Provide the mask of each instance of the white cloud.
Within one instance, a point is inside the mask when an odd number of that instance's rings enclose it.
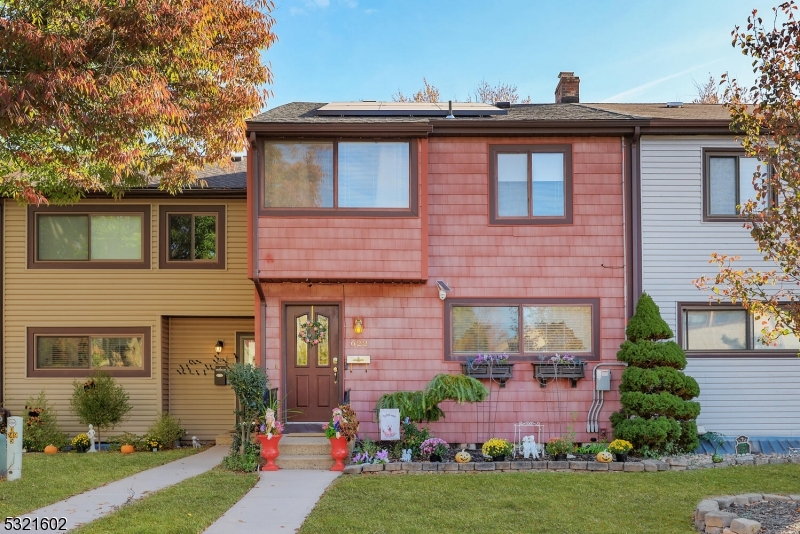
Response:
[[[643,91],[657,85],[677,77],[687,74],[696,70],[721,61],[721,59],[717,59],[717,60],[694,66],[690,68],[643,84],[611,96],[601,101],[602,102],[609,103],[618,102]]]

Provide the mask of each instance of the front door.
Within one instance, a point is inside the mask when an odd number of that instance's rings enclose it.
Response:
[[[287,361],[286,370],[287,375],[285,396],[288,422],[325,422],[330,419],[332,409],[339,404],[339,305],[288,305],[286,309],[284,330]],[[318,323],[325,329],[324,336],[318,339],[311,328],[303,327],[307,323]],[[308,329],[311,330],[311,342],[307,342],[298,335]]]

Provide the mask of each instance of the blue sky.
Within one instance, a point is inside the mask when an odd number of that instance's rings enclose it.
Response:
[[[693,81],[703,82],[726,72],[741,80],[753,80],[750,60],[731,46],[731,32],[736,25],[744,26],[752,8],[771,21],[773,4],[757,0],[584,1],[392,0],[275,0],[274,29],[280,41],[264,53],[264,60],[270,62],[274,77],[268,109],[292,101],[326,101],[390,100],[399,90],[408,95],[422,87],[423,76],[441,91],[441,100],[466,100],[480,81],[515,84],[521,97],[530,96],[534,103],[552,103],[559,71],[574,71],[581,80],[581,102],[642,102],[691,101],[695,96]]]

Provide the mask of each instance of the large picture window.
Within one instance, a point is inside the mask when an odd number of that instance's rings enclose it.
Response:
[[[54,377],[75,376],[85,376],[91,371],[97,369],[104,370],[115,376],[150,376],[150,329],[143,328],[28,328],[28,376]]]
[[[149,267],[149,206],[112,207],[108,206],[88,206],[84,208],[71,207],[47,208],[32,207],[29,212],[29,267],[48,268],[142,268]]]
[[[326,213],[332,210],[342,214],[349,212],[363,214],[365,210],[380,210],[381,214],[405,215],[416,212],[416,155],[413,142],[405,141],[337,141],[279,142],[267,141],[264,145],[263,207],[266,215],[283,213],[287,211],[314,214]]]
[[[221,269],[225,267],[225,206],[167,206],[161,205],[160,212],[159,267],[165,269]]]
[[[756,192],[753,182],[754,175],[757,171],[763,174],[769,172],[769,166],[752,157],[747,157],[740,151],[716,151],[706,150],[704,154],[704,198],[704,215],[707,220],[716,220],[723,221],[730,220],[740,222],[741,206],[751,200],[755,200]]]
[[[781,336],[774,342],[765,345],[761,339],[761,332],[773,319],[769,317],[756,317],[741,307],[729,306],[714,306],[682,303],[680,307],[681,311],[681,322],[680,335],[682,346],[689,355],[737,355],[749,355],[785,352],[795,356],[800,349],[800,340],[794,333]]]
[[[570,224],[572,217],[572,190],[571,147],[567,145],[497,145],[490,148],[490,201],[491,223],[496,224]]]
[[[481,300],[468,300],[448,299],[446,306],[446,347],[448,359],[460,359],[483,353],[506,353],[513,359],[534,360],[541,356],[566,353],[586,359],[595,359],[599,357],[599,303],[598,299],[574,300],[570,299],[548,300],[537,299]]]

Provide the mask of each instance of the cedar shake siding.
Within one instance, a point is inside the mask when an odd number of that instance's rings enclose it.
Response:
[[[225,339],[224,357],[233,358],[236,330],[253,330],[253,284],[247,278],[246,203],[242,184],[238,198],[211,198],[188,194],[174,197],[138,191],[121,201],[93,198],[84,200],[70,209],[91,211],[94,206],[123,210],[127,207],[144,206],[149,214],[148,265],[144,268],[94,268],[66,269],[28,266],[28,218],[33,211],[7,199],[3,203],[3,293],[4,313],[3,336],[3,402],[15,414],[22,412],[26,400],[44,388],[48,399],[56,408],[60,424],[70,435],[86,430],[68,410],[74,380],[82,381],[88,372],[68,377],[29,376],[27,354],[33,352],[25,335],[40,329],[98,329],[100,334],[115,329],[146,329],[150,339],[150,363],[148,376],[122,376],[115,378],[128,392],[133,409],[128,419],[101,438],[127,431],[143,434],[163,409],[175,408],[189,434],[213,440],[213,432],[233,428],[232,395],[229,387],[213,386],[213,376],[193,376],[191,395],[182,384],[189,377],[177,375],[175,369],[186,357],[210,364],[215,355],[214,345],[218,339]],[[224,269],[159,269],[159,214],[162,206],[223,207],[226,217]],[[188,400],[194,402],[193,409],[208,414],[208,421],[202,421],[183,408]],[[170,318],[181,318],[183,329],[170,328]]]
[[[266,365],[273,387],[280,386],[282,397],[290,386],[284,385],[285,338],[283,312],[287,304],[341,304],[341,363],[349,356],[370,355],[368,370],[355,366],[341,372],[341,390],[349,390],[351,403],[358,414],[363,434],[376,439],[379,431],[372,412],[380,395],[400,390],[419,390],[437,373],[460,374],[462,357],[446,354],[445,304],[439,298],[435,280],[444,280],[451,288],[446,301],[471,303],[549,299],[559,302],[599,303],[594,323],[599,330],[585,377],[573,389],[565,379],[541,388],[533,376],[532,357],[515,361],[514,376],[503,389],[492,383],[490,399],[479,405],[443,404],[447,419],[429,425],[434,434],[454,443],[476,443],[494,436],[512,438],[516,421],[539,421],[545,424],[542,439],[563,434],[571,423],[582,442],[598,435],[586,433],[586,418],[593,396],[590,370],[599,362],[616,362],[616,352],[624,339],[626,310],[625,241],[623,178],[626,146],[620,136],[492,137],[475,135],[459,137],[433,137],[420,141],[419,217],[410,219],[339,217],[260,217],[258,224],[258,263],[267,313],[264,328]],[[494,224],[490,222],[490,147],[494,145],[566,145],[571,149],[572,222],[568,224]],[[610,433],[609,415],[618,405],[619,367],[613,372],[613,386],[599,415],[600,427]],[[353,317],[364,317],[364,332],[357,336],[353,331]],[[571,412],[577,412],[577,421],[570,423]]]

